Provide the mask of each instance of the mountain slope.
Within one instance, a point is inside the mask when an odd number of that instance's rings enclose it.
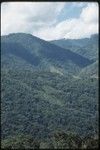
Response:
[[[16,34],[11,34],[7,36],[2,36],[1,41],[1,49],[3,56],[4,57],[8,57],[8,55],[11,55],[16,56],[22,58],[22,62],[24,60],[26,61],[33,66],[35,66],[40,69],[41,68],[45,68],[50,70],[50,66],[51,68],[52,66],[58,69],[58,70],[62,68],[63,68],[62,71],[69,72],[75,72],[80,69],[94,62],[75,53],[70,51],[71,50],[66,50],[48,42],[40,39],[29,34],[19,33]]]
[[[98,108],[97,95],[98,97],[98,83],[97,79],[91,80],[90,78],[78,80],[74,80],[71,76],[61,76],[55,73],[34,71],[35,70],[18,70],[14,69],[10,70],[7,68],[3,68],[1,76],[1,89],[2,93],[1,98],[1,103],[2,113],[1,117],[2,123],[1,121],[2,129],[2,138],[4,139],[10,136],[17,135],[21,133],[26,134],[32,135],[34,137],[41,138],[45,138],[49,136],[53,132],[55,132],[60,129],[62,130],[75,132],[81,135],[85,135],[88,133],[98,132],[97,128]]]
[[[82,77],[88,77],[86,76],[91,77],[98,78],[98,74],[99,66],[98,61],[97,61],[92,64],[86,67],[80,71],[79,76]]]
[[[70,49],[71,51],[76,52],[76,53],[81,55],[89,59],[92,59],[97,60],[98,58],[98,34],[95,34],[93,35],[89,38],[79,39],[75,40],[77,39],[63,39],[52,41],[50,42],[52,43],[66,49]]]
[[[24,34],[10,34],[12,35],[2,37],[1,50],[1,125],[2,129],[1,131],[2,139],[5,143],[4,146],[7,144],[6,142],[17,136],[20,137],[21,133],[25,136],[31,136],[38,141],[45,140],[49,141],[53,134],[60,131],[64,131],[65,133],[70,132],[78,134],[83,137],[93,134],[94,135],[98,134],[98,79],[96,78],[91,79],[87,74],[87,78],[73,78],[73,74],[63,74],[66,72],[71,72],[75,73],[76,69],[85,69],[85,66],[89,65],[92,61],[72,52],[59,47],[42,40],[30,35]],[[25,143],[25,140],[22,142]]]
[[[34,65],[38,65],[40,62],[39,58],[36,56],[32,54],[20,44],[19,43],[15,43],[7,42],[9,43],[5,42],[2,42],[1,47],[1,51],[2,49],[1,54],[2,55],[7,55],[11,54],[20,58],[24,60],[30,64]]]

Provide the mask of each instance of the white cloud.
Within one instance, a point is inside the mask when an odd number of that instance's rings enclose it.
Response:
[[[82,11],[79,18],[68,19],[63,21],[59,22],[58,18],[57,18],[60,13],[66,4],[63,2],[45,2],[41,3],[37,2],[35,3],[28,2],[20,3],[16,2],[16,4],[12,2],[13,3],[2,3],[1,12],[1,32],[2,34],[6,34],[14,32],[21,32],[30,33],[43,39],[47,40],[51,40],[63,38],[68,38],[75,39],[79,38],[90,37],[91,34],[98,33],[98,4],[96,3],[87,3],[87,5],[82,3],[79,4],[82,9]],[[73,4],[76,5],[76,3]],[[81,7],[84,6],[86,7]],[[74,9],[73,12],[74,14]]]
[[[59,39],[63,38],[76,39],[87,37],[89,37],[93,34],[98,33],[98,7],[97,3],[89,3],[88,2],[87,7],[83,8],[79,18],[75,19],[68,19],[64,21],[61,22],[55,26],[51,27],[44,28],[39,30],[35,35],[41,38],[44,38],[46,40]]]
[[[98,4],[97,3],[93,3],[91,4],[87,4],[89,5],[85,8],[83,10],[81,14],[81,18],[86,22],[91,22],[89,23],[93,22],[97,22],[98,20]]]
[[[87,5],[87,2],[73,2],[73,6],[76,7],[83,7]]]
[[[3,34],[7,34],[13,32],[30,32],[30,33],[42,26],[46,26],[51,24],[52,21],[52,24],[56,22],[56,18],[57,16],[63,8],[65,4],[66,3],[62,3],[54,2],[56,3],[46,2],[47,3],[43,2],[42,3],[36,2],[37,3],[33,2],[10,2],[6,3],[2,3],[1,8],[1,33]]]

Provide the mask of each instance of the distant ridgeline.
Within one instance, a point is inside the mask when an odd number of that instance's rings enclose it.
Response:
[[[98,58],[98,47],[99,49],[98,40],[99,39],[98,34],[96,34],[92,35],[90,38],[78,39],[63,39],[51,41],[51,43],[52,43],[65,49],[69,49],[74,52],[91,60],[97,60]]]
[[[10,59],[14,57],[17,59],[16,62],[19,58],[22,62],[29,64],[33,67],[35,67],[44,70],[50,70],[50,66],[53,66],[59,69],[62,69],[62,72],[72,73],[76,73],[80,71],[80,70],[88,65],[92,64],[94,61],[95,60],[90,60],[79,54],[71,51],[72,50],[62,48],[48,42],[40,39],[29,34],[24,34],[20,33],[18,34],[11,34],[7,36],[2,36],[1,41],[2,45],[1,43],[2,48],[1,48],[3,56],[2,58],[3,58],[7,57],[7,62],[8,60],[9,62],[8,57],[11,57]]]

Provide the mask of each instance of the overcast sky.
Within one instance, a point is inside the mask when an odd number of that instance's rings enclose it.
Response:
[[[1,4],[1,33],[2,35],[6,35],[10,33],[24,32],[25,33],[31,33],[31,34],[46,40],[52,40],[66,38],[75,39],[89,37],[93,34],[98,33],[98,12],[99,10],[98,3],[90,2],[91,3],[83,2],[6,2]]]

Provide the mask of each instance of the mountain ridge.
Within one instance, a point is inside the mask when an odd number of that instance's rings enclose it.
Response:
[[[8,51],[14,55],[18,55],[17,56],[21,55],[22,58],[29,61],[32,65],[32,62],[37,64],[38,67],[41,64],[42,69],[43,68],[45,68],[46,65],[47,69],[49,66],[56,65],[53,67],[62,68],[66,68],[65,70],[67,71],[67,67],[71,73],[72,70],[70,69],[74,64],[76,68],[76,69],[83,68],[88,65],[93,63],[93,61],[86,58],[69,50],[66,51],[64,48],[60,48],[60,47],[50,43],[41,39],[31,35],[32,34],[19,33],[15,33],[6,36],[2,36],[1,39],[1,44],[2,50],[0,51],[4,51],[3,49],[5,49],[6,53],[7,54],[7,50]],[[35,60],[32,60],[32,56],[33,58]],[[5,44],[2,43],[6,42],[5,43]],[[3,53],[5,52],[1,52]],[[7,56],[6,54],[6,58]],[[36,63],[35,61],[36,59]],[[45,66],[44,65],[45,63]]]
[[[90,38],[74,39],[64,39],[54,40],[50,42],[52,43],[66,49],[68,48],[72,51],[78,53],[76,54],[80,54],[80,55],[85,57],[86,58],[93,60],[94,60],[98,59],[98,49],[99,45],[98,44],[99,35],[97,34],[92,34]]]

